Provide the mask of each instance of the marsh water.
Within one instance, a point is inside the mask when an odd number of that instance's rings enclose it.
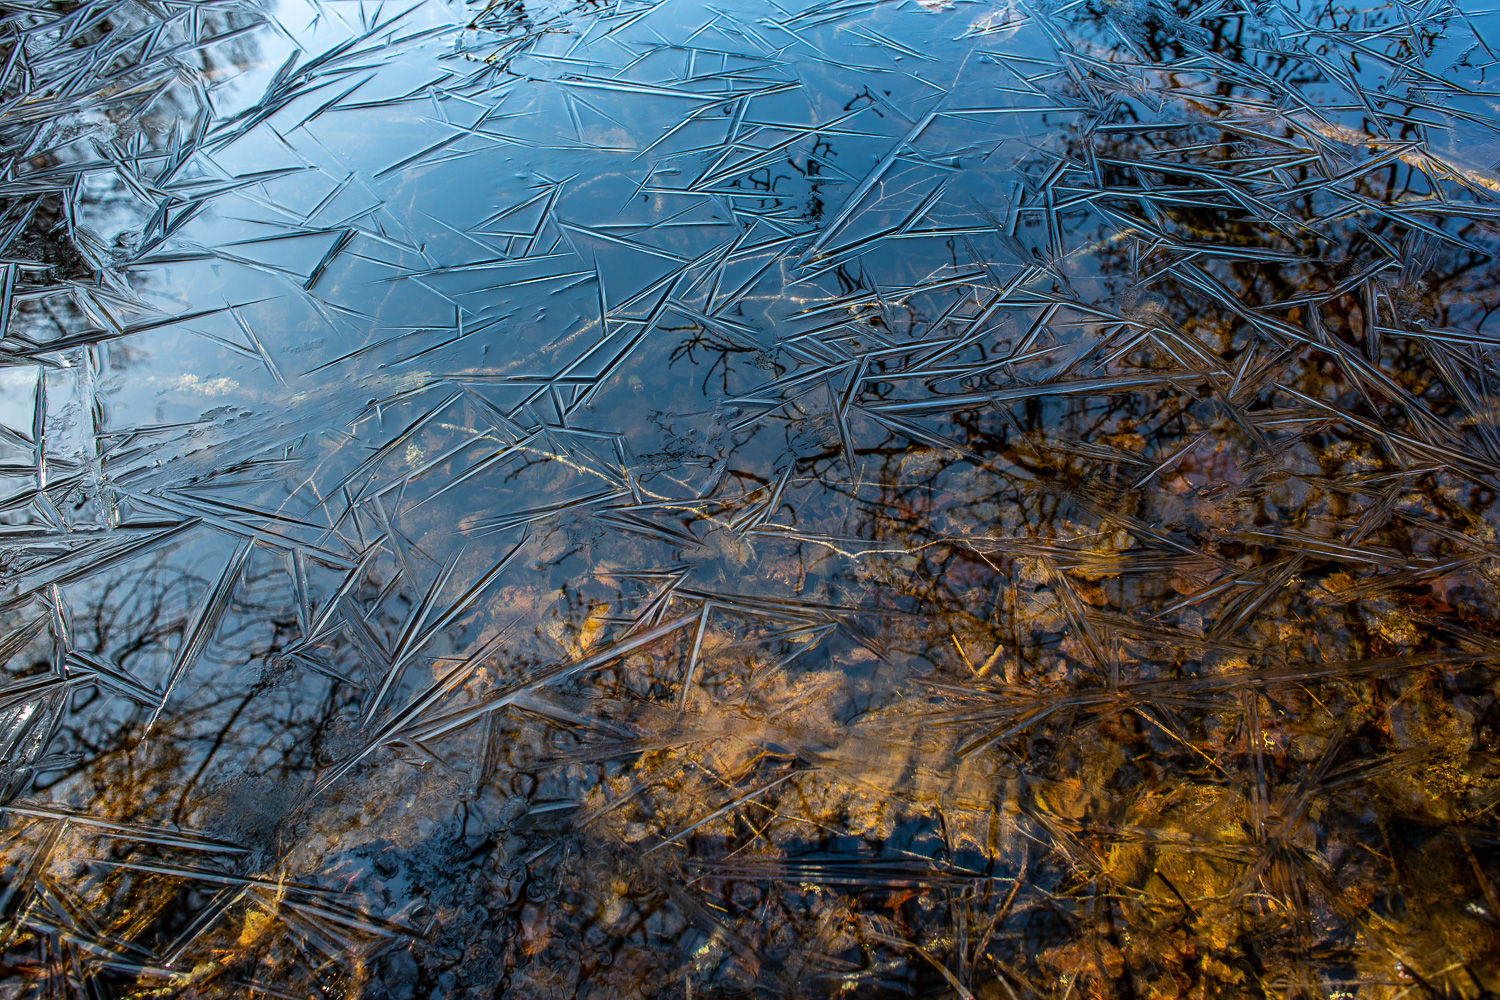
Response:
[[[1500,992],[1500,285],[1500,14],[1450,0],[723,0],[719,1],[6,0],[0,10],[0,989],[4,997],[564,998],[1481,998]]]

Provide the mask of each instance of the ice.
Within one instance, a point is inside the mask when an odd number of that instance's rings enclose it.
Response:
[[[8,0],[0,13],[0,989],[4,997],[1183,997],[1468,998],[1500,994],[1500,425],[1500,87],[1496,14],[1453,2],[810,0],[445,1]]]

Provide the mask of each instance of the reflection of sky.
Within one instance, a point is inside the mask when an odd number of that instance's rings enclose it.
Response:
[[[754,220],[738,208],[764,177],[771,197],[749,201],[752,212],[776,204],[750,245],[808,228],[800,214],[841,186],[846,190],[928,109],[976,102],[984,96],[985,76],[950,67],[952,91],[941,102],[930,81],[893,74],[894,94],[869,94],[860,75],[908,59],[861,34],[831,35],[848,42],[850,59],[809,58],[791,78],[761,57],[721,60],[718,72],[740,74],[729,84],[706,81],[674,98],[648,88],[683,68],[671,52],[632,61],[621,88],[601,82],[548,83],[584,56],[572,34],[561,31],[536,43],[510,71],[528,75],[524,85],[507,76],[461,99],[439,96],[457,66],[470,73],[476,60],[455,60],[449,37],[382,52],[379,69],[348,74],[291,103],[264,125],[201,154],[200,172],[230,179],[259,172],[294,171],[214,198],[168,245],[216,249],[212,276],[187,263],[137,269],[162,299],[182,309],[227,299],[281,302],[274,321],[258,306],[267,347],[291,376],[330,361],[374,332],[411,331],[405,354],[436,339],[423,326],[453,326],[452,309],[477,331],[503,323],[513,338],[536,331],[506,353],[524,357],[583,331],[590,309],[622,307],[698,256],[728,245]],[[875,211],[845,213],[819,250],[853,246],[926,199],[940,213],[944,201],[931,199],[942,175],[920,161],[923,155],[984,157],[1002,135],[1027,135],[1025,121],[1010,117],[992,137],[986,121],[932,122],[913,144],[913,162],[893,164],[881,185],[894,195]],[[290,3],[275,11],[280,30],[257,33],[263,55],[216,110],[226,119],[276,73],[293,37],[308,54],[326,50],[360,27],[336,21],[339,4],[314,12]],[[715,107],[715,91],[727,100],[741,92],[762,91],[747,104],[754,147],[785,145],[819,161],[815,183],[789,169],[780,153],[705,159],[693,147],[720,139],[734,107]],[[343,258],[320,278],[309,313],[287,282],[315,270],[343,225],[360,233]],[[782,290],[762,282],[740,306],[759,312],[751,331],[780,321]],[[908,239],[901,255],[880,262],[895,281],[921,280],[931,271],[919,262],[920,239]],[[951,201],[964,214],[966,199],[990,196],[980,170],[958,178]],[[448,8],[429,4],[401,22],[402,34],[424,30]],[[243,341],[221,318],[193,323],[193,329],[240,346]],[[337,108],[296,126],[302,116],[347,89]],[[137,370],[140,386],[177,386],[170,376]],[[797,130],[831,122],[837,137],[827,140]],[[245,368],[226,356],[220,364],[178,366],[198,371]],[[918,29],[928,18],[916,9],[897,17]],[[576,344],[549,359],[561,367],[578,354]],[[197,349],[182,341],[172,348],[178,362]],[[427,88],[430,101],[393,100]],[[187,387],[215,386],[225,396],[226,382],[202,380]],[[430,154],[407,166],[401,160],[426,148]],[[246,380],[227,370],[220,377],[250,388]],[[545,211],[557,225],[537,231]],[[476,210],[494,220],[473,227]],[[680,191],[696,174],[698,192]]]
[[[584,14],[538,4],[503,32],[466,30],[472,6],[422,3],[372,31],[379,7],[285,2],[272,9],[271,22],[225,47],[254,53],[245,65],[210,71],[215,122],[204,145],[169,178],[167,208],[101,170],[90,174],[85,219],[109,246],[123,230],[144,232],[149,245],[126,270],[137,301],[102,302],[126,327],[191,315],[109,343],[98,379],[107,433],[156,427],[153,461],[214,448],[285,448],[320,469],[350,432],[368,449],[389,432],[381,406],[449,392],[475,393],[510,419],[588,419],[618,436],[627,461],[722,447],[733,426],[744,471],[771,481],[790,453],[814,453],[844,433],[876,433],[880,411],[898,416],[913,380],[899,381],[884,410],[852,411],[837,400],[865,385],[861,357],[892,337],[925,336],[924,323],[980,283],[1025,290],[1052,271],[1085,301],[1110,302],[1120,290],[1099,263],[1120,236],[1113,220],[1057,217],[1027,194],[1032,174],[1095,120],[1064,81],[1026,61],[1056,41],[1006,4],[881,4],[837,19],[793,16],[778,23],[728,11],[683,46],[660,41],[702,26],[699,4],[664,4],[606,34]],[[1308,132],[1344,146],[1363,111],[1329,81],[1301,88],[1309,109],[1288,116]],[[755,397],[779,362],[789,369],[774,390],[800,399],[780,442],[758,432]],[[1036,371],[1064,370],[1090,346],[1088,320],[1053,324],[1054,343]],[[665,331],[699,326],[728,353],[708,368]],[[1479,175],[1496,139],[1490,134],[1455,154],[1454,169]],[[412,467],[429,476],[450,443],[411,443]],[[840,304],[847,275],[875,289],[858,305]],[[1133,97],[1150,73],[1118,90],[1140,117],[1162,112]],[[1392,77],[1388,66],[1368,59],[1359,82],[1374,88]],[[1185,72],[1173,84],[1193,100],[1207,81]],[[448,497],[462,516],[482,475]],[[1028,307],[996,313],[996,323],[1026,324]],[[136,455],[106,470],[122,477],[140,469]],[[1113,12],[1126,27],[1146,14],[1124,5]],[[528,25],[539,33],[522,46],[504,41]],[[173,94],[189,115],[197,97],[183,87]],[[676,420],[647,421],[647,409],[680,411]],[[810,392],[795,372],[822,369]],[[705,488],[702,475],[687,473],[681,488]],[[1110,39],[1078,40],[1078,57]],[[94,388],[76,384],[80,408]]]
[[[18,368],[0,369],[0,425],[12,428],[28,428],[31,424],[34,411],[34,396],[37,374],[34,369]]]
[[[1099,264],[1118,236],[1112,221],[1055,217],[1027,194],[1028,177],[1093,120],[1064,83],[1036,70],[1027,53],[1053,42],[1008,6],[883,4],[841,18],[763,23],[728,13],[684,47],[659,41],[699,25],[699,5],[666,3],[609,35],[590,27],[589,15],[540,6],[501,33],[465,29],[474,8],[425,3],[372,31],[373,7],[286,2],[252,36],[256,59],[216,83],[209,141],[176,173],[173,211],[192,210],[128,268],[143,323],[183,313],[194,317],[115,342],[100,380],[109,429],[159,427],[154,457],[216,462],[204,449],[287,448],[309,476],[298,509],[322,502],[317,469],[340,467],[345,434],[373,449],[395,431],[382,411],[464,392],[523,422],[582,420],[615,434],[628,462],[648,455],[644,469],[722,447],[734,425],[740,471],[773,481],[789,454],[813,454],[846,434],[883,434],[879,406],[898,419],[911,379],[874,410],[840,408],[840,395],[861,385],[857,358],[892,337],[927,336],[922,317],[942,314],[976,282],[1025,290],[1052,270],[1086,301],[1110,302],[1119,290]],[[500,504],[480,497],[493,472],[444,483],[438,460],[514,436],[453,417],[433,420],[474,437],[404,444],[383,476],[414,473],[409,500],[459,520],[495,507],[540,508],[549,489],[580,497],[624,487],[589,461],[574,462],[579,480],[536,482]],[[1037,375],[1073,364],[1091,345],[1088,318],[1051,325],[1056,343],[1035,362]],[[1327,110],[1303,119],[1336,139],[1358,122],[1336,86],[1308,85],[1304,99]],[[769,434],[754,401],[778,360],[784,365],[789,427]],[[92,220],[100,230],[146,227],[159,205],[122,196]],[[697,325],[730,353],[714,367],[663,331]],[[839,305],[846,273],[877,290],[858,306]],[[703,490],[713,464],[688,464],[674,490]],[[502,41],[528,25],[546,28],[521,47]],[[1030,323],[1023,308],[995,314],[1000,325]],[[1379,65],[1363,69],[1373,87],[1391,74]],[[675,420],[647,420],[647,409],[679,411]],[[1188,96],[1202,83],[1186,73],[1176,84]],[[106,469],[128,477],[139,458]],[[824,368],[804,386],[794,373]],[[141,481],[172,482],[172,469]]]

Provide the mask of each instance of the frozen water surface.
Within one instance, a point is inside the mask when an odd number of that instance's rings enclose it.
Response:
[[[7,997],[459,997],[1468,998],[1500,992],[1500,286],[1500,17],[1450,2],[663,0],[362,3],[6,0],[0,7],[0,846],[0,995]]]

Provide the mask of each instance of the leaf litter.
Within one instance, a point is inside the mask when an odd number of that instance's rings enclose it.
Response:
[[[1500,992],[1500,538],[1499,115],[1496,13],[1445,0],[1313,4],[1240,0],[733,0],[410,0],[12,0],[0,7],[0,951],[4,996],[237,997],[1488,997]]]

